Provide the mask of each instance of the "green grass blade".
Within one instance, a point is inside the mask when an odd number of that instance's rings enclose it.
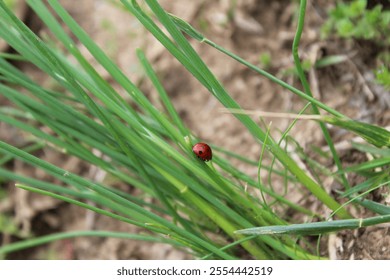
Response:
[[[272,226],[253,228],[245,229],[236,231],[236,233],[247,235],[263,235],[284,234],[307,235],[317,235],[337,231],[349,229],[354,229],[390,222],[390,215],[383,215],[375,217],[363,219],[350,219],[333,221],[319,222],[303,224],[296,224],[284,226]]]
[[[386,166],[390,165],[390,157],[386,157],[382,158],[374,159],[370,161],[369,161],[353,166],[346,168],[345,168],[343,172],[359,172],[372,170],[376,168],[378,168],[385,167],[385,171],[387,169]]]
[[[60,240],[67,239],[82,237],[97,237],[116,238],[137,240],[150,242],[167,243],[172,245],[179,246],[179,243],[168,239],[150,236],[134,234],[131,234],[123,232],[97,231],[74,231],[70,232],[67,232],[52,234],[40,237],[34,238],[28,240],[20,241],[7,245],[0,247],[0,258],[4,258],[5,255],[13,252],[18,251],[56,241]]]
[[[390,147],[390,131],[380,127],[373,125],[365,123],[342,118],[328,117],[324,116],[322,120],[328,123],[344,128],[355,133],[364,139],[369,143],[373,144],[377,147]]]
[[[357,198],[359,199],[354,200],[354,202],[365,207],[366,208],[380,215],[390,215],[390,207],[370,200]]]
[[[353,148],[354,148],[365,153],[369,153],[375,155],[386,157],[389,157],[390,155],[390,149],[383,148],[381,149],[370,145],[353,142],[351,144]]]

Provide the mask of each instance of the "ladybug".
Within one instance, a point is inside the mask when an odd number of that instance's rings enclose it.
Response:
[[[212,159],[212,151],[210,147],[210,146],[205,143],[200,143],[202,142],[195,144],[192,148],[192,150],[198,158],[199,158],[204,161],[208,161]]]

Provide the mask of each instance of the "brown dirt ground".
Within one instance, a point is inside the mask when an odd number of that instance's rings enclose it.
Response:
[[[261,147],[235,118],[218,110],[223,107],[193,79],[141,26],[136,19],[117,6],[107,1],[84,0],[77,3],[63,0],[62,3],[88,33],[119,65],[132,80],[137,81],[146,94],[153,99],[156,95],[149,83],[144,82],[135,54],[135,48],[143,48],[159,74],[166,89],[185,122],[199,138],[239,153],[253,160],[258,160]],[[209,38],[254,64],[259,64],[259,56],[266,53],[273,57],[267,71],[298,87],[298,81],[291,75],[283,74],[293,66],[291,46],[294,35],[297,1],[271,1],[257,0],[237,1],[233,19],[227,18],[234,1],[174,1],[162,0],[162,4],[168,11],[188,21],[203,32]],[[335,1],[309,1],[305,26],[300,48],[301,57],[312,60],[326,55],[339,54],[349,55],[348,61],[331,67],[310,71],[309,77],[314,94],[323,102],[352,118],[384,126],[390,125],[390,94],[372,83],[373,78],[369,70],[374,64],[372,60],[375,50],[368,51],[364,43],[346,42],[335,39],[321,40],[319,30],[325,18],[326,11]],[[10,183],[5,186],[11,195],[0,203],[0,211],[13,214],[22,236],[32,234],[37,236],[49,233],[74,230],[94,229],[139,232],[136,228],[67,204],[16,189]],[[285,90],[205,45],[194,42],[193,46],[239,104],[245,109],[278,112],[298,111],[304,105],[299,99]],[[192,257],[185,253],[164,245],[105,238],[76,238],[10,254],[9,259],[187,259]],[[322,237],[320,253],[333,259],[390,259],[390,236],[387,224],[353,231],[346,231]],[[96,180],[104,175],[75,158],[62,155],[52,149],[44,148],[37,155],[68,170]],[[304,149],[312,144],[320,146],[325,144],[317,123],[301,121],[295,127],[291,133]],[[350,165],[363,160],[366,156],[351,149],[345,142],[353,137],[343,131],[331,128],[332,137],[338,145],[344,165]],[[1,139],[16,145],[25,141],[26,136],[0,123]],[[10,169],[43,180],[51,180],[46,175],[16,161],[9,165]],[[26,14],[26,22],[36,32],[43,35],[48,32],[30,11]],[[315,210],[321,207],[312,198],[293,193],[289,197]],[[272,121],[273,132],[282,131],[291,123],[289,119],[266,119],[267,124]],[[18,66],[39,81],[45,82],[45,77],[29,65],[21,64]],[[236,166],[255,177],[258,170],[244,165]],[[18,240],[15,236],[2,234],[2,244]],[[337,187],[337,183],[324,179],[324,185],[330,191]],[[353,210],[356,217],[365,217],[373,214]],[[110,81],[106,74],[97,65],[97,70]],[[384,196],[378,195],[379,200],[384,202]]]

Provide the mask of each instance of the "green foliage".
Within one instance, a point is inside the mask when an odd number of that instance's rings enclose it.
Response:
[[[20,237],[22,237],[22,235],[18,227],[15,223],[14,219],[11,216],[0,213],[0,232],[10,235],[14,235]]]
[[[262,53],[259,57],[259,61],[261,68],[265,69],[269,69],[272,64],[272,58],[269,52],[264,52],[266,53]]]
[[[299,77],[299,72],[295,66],[292,67],[290,67],[285,69],[284,68],[281,74],[284,77],[290,76]],[[306,74],[313,66],[310,60],[306,59],[301,62],[302,64],[302,69]]]
[[[375,71],[375,73],[376,79],[378,83],[385,87],[386,90],[390,90],[390,69],[385,66],[383,66],[381,67]]]
[[[377,5],[372,9],[367,9],[367,0],[356,0],[346,3],[342,2],[338,2],[335,8],[329,12],[329,18],[322,28],[322,32],[323,36],[328,36],[336,32],[337,35],[343,38],[350,38],[372,40],[378,44],[384,46],[390,46],[390,35],[389,31],[390,21],[390,11],[384,11],[381,5]]]
[[[390,61],[388,52],[388,48],[390,48],[390,10],[383,10],[382,5],[377,5],[371,9],[367,9],[367,0],[355,0],[345,3],[344,1],[340,1],[329,13],[329,18],[323,26],[321,31],[324,38],[334,34],[344,39],[358,39],[369,40],[378,46],[387,49],[377,54],[377,60],[383,65],[378,69],[374,70],[376,77],[376,82],[388,89],[390,89],[390,80],[389,69]]]

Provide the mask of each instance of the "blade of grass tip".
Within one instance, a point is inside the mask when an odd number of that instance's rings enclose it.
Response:
[[[380,188],[383,185],[387,184],[389,182],[385,182],[385,183],[380,184],[376,186],[372,186],[374,187],[358,195],[353,197],[349,200],[341,205],[340,207],[344,207],[364,197],[369,193],[376,189]],[[328,216],[327,220],[329,220],[336,214],[332,213]]]
[[[386,168],[390,163],[390,157],[385,157],[383,158],[373,159],[373,160],[366,162],[353,166],[345,168],[342,172],[346,173],[347,172],[354,172],[356,173],[364,171],[372,170],[376,168],[385,167],[385,169],[385,170],[389,168]]]
[[[298,23],[295,36],[293,41],[292,50],[295,65],[298,72],[299,77],[304,88],[304,92],[311,97],[313,97],[309,84],[307,80],[300,61],[298,50],[299,45],[301,36],[303,31],[306,8],[306,0],[300,0],[300,6],[298,19]],[[325,139],[328,145],[333,157],[333,159],[339,171],[343,169],[340,159],[335,148],[329,132],[325,124],[321,122],[319,124]],[[345,188],[348,189],[350,188],[349,182],[344,174],[340,174],[341,179]],[[312,104],[312,108],[315,115],[320,115],[319,110],[315,104]]]
[[[316,61],[314,65],[315,68],[320,68],[329,66],[342,63],[343,62],[348,60],[350,56],[346,55],[330,55]]]
[[[253,228],[239,230],[236,232],[245,235],[262,235],[285,234],[308,235],[317,235],[337,231],[349,229],[357,229],[362,227],[366,227],[384,223],[390,222],[390,215],[384,215],[380,216],[363,219],[351,219],[332,221],[320,222],[301,224],[294,224],[286,226],[269,226]]]
[[[192,69],[191,73],[227,108],[240,109],[239,105],[230,97],[208,68],[196,53],[185,38],[179,31],[169,17],[156,1],[152,0],[148,0],[147,3],[180,47],[183,52],[185,52],[185,56],[175,56],[187,69]],[[273,143],[271,150],[282,164],[286,166],[299,180],[306,187],[318,198],[326,205],[333,210],[339,209],[337,215],[343,218],[349,218],[352,216],[344,209],[340,209],[340,205],[332,198],[313,180],[281,149]],[[141,11],[135,0],[131,4],[127,1],[121,0],[125,5],[152,33],[169,50],[172,54],[176,55],[177,50],[176,46],[172,46],[170,41],[166,37],[156,26],[152,24],[150,19]],[[235,115],[248,129],[254,137],[262,142],[264,142],[265,132],[259,128],[255,122],[249,117],[245,115]],[[196,69],[190,68],[196,65]],[[208,82],[204,83],[207,77]],[[166,42],[170,42],[167,47]]]
[[[351,144],[353,148],[365,153],[369,153],[375,155],[387,157],[390,156],[390,149],[382,148],[382,149],[365,144],[358,143],[356,142],[352,142]]]
[[[184,237],[187,238],[205,249],[215,253],[220,257],[226,259],[235,259],[230,255],[221,251],[213,245],[194,235],[159,216],[145,209],[138,205],[133,203],[122,197],[106,189],[100,185],[90,182],[87,180],[44,161],[26,153],[4,142],[0,141],[0,150],[8,154],[12,154],[34,166],[41,168],[50,174],[55,175],[60,179],[64,179],[64,176],[70,180],[82,185],[86,188],[93,190],[117,203],[135,211],[158,224],[171,230],[175,233]]]

